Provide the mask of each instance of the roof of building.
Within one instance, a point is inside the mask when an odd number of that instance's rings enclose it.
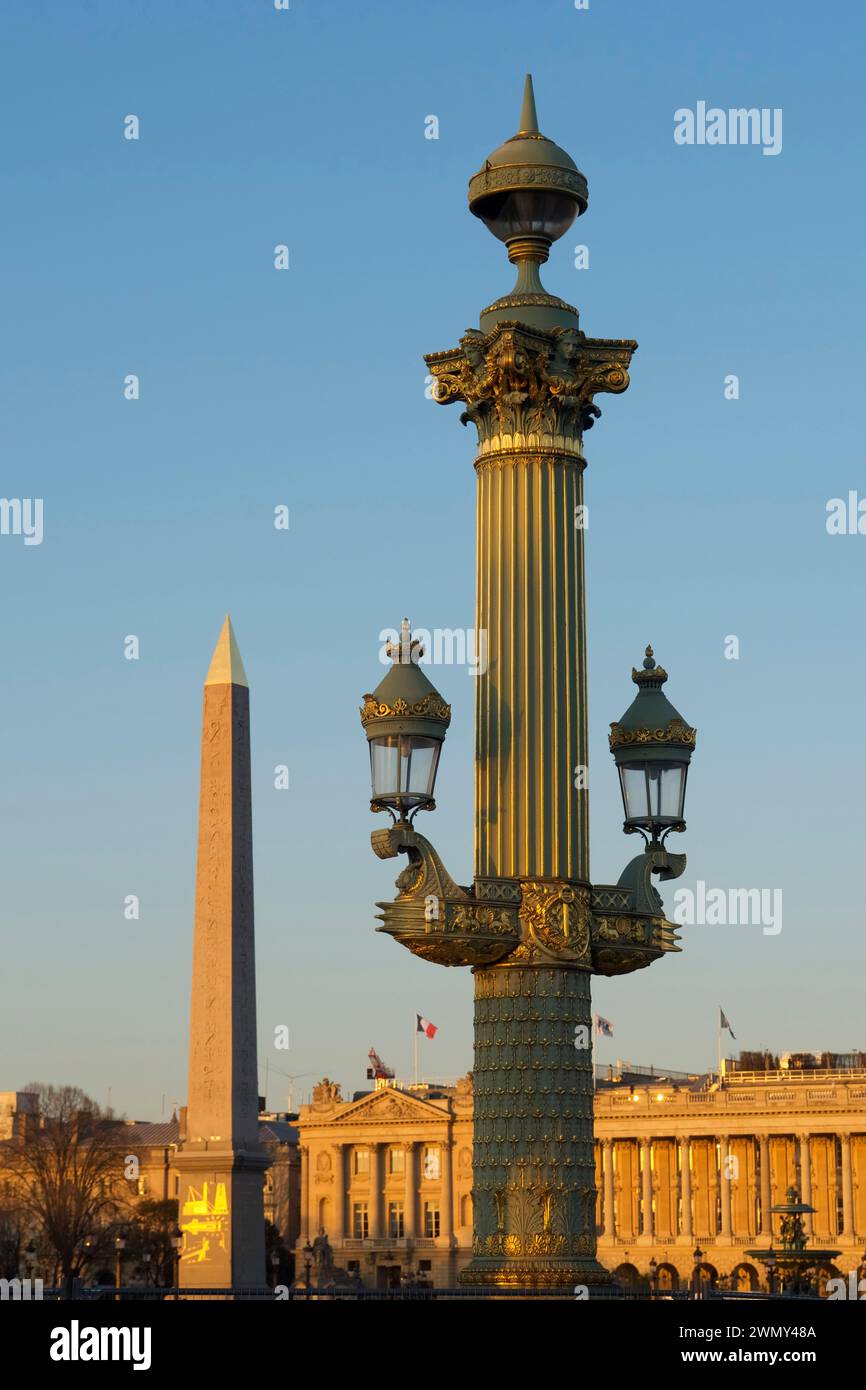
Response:
[[[269,1141],[284,1144],[296,1144],[299,1140],[299,1131],[295,1126],[287,1122],[274,1120],[261,1120],[259,1127],[259,1138],[264,1144]]]
[[[176,1117],[168,1121],[155,1123],[144,1121],[122,1121],[118,1123],[117,1143],[127,1143],[131,1142],[146,1146],[156,1147],[167,1146],[178,1143],[179,1137],[179,1123]]]

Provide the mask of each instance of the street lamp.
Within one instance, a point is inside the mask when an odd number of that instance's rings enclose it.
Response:
[[[387,810],[397,824],[408,824],[419,809],[435,809],[433,793],[441,746],[450,720],[450,708],[417,664],[424,652],[421,643],[412,638],[409,620],[403,619],[400,640],[386,647],[393,664],[388,673],[373,693],[365,695],[361,716],[370,751],[372,783],[371,811]]]
[[[668,673],[655,662],[652,647],[648,645],[641,670],[632,669],[632,678],[639,688],[637,696],[620,720],[611,724],[610,747],[619,772],[625,816],[625,833],[641,833],[650,848],[660,848],[668,833],[686,829],[683,817],[687,772],[696,740],[696,730],[689,726],[663,693],[662,688]]]
[[[183,1235],[180,1229],[176,1227],[175,1232],[171,1239],[171,1243],[173,1251],[173,1279],[175,1288],[179,1290],[179,1269],[180,1255],[183,1242]]]
[[[149,1250],[145,1250],[142,1255],[142,1261],[144,1265],[145,1275],[145,1286],[148,1287],[150,1283],[150,1275],[151,1253]]]
[[[703,1295],[701,1264],[704,1253],[698,1244],[693,1252],[694,1268],[694,1280],[695,1290],[694,1295],[695,1299],[700,1299]]]
[[[311,1284],[310,1276],[312,1264],[313,1248],[309,1241],[303,1248],[304,1259],[305,1277],[306,1297],[310,1298]]]
[[[655,1298],[657,1292],[658,1266],[656,1259],[652,1257],[649,1263],[649,1277],[651,1298]]]
[[[122,1258],[126,1243],[123,1235],[118,1235],[114,1241],[116,1258],[115,1267],[115,1275],[116,1301],[119,1301],[122,1276]]]
[[[775,1253],[771,1242],[768,1254],[765,1261],[767,1272],[768,1288],[768,1292],[771,1296],[774,1291],[774,1274],[777,1263]]]

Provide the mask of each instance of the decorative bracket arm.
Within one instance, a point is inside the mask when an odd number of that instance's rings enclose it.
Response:
[[[671,853],[656,847],[637,856],[626,866],[617,885],[598,885],[594,887],[592,903],[593,915],[592,927],[593,967],[596,973],[607,975],[626,973],[649,965],[666,953],[679,951],[675,926],[666,919],[664,904],[652,881],[654,874],[664,881],[680,877],[686,868],[686,856]]]
[[[386,860],[404,852],[410,861],[396,879],[398,895],[394,901],[377,903],[381,925],[377,930],[390,935],[418,956],[445,965],[472,965],[489,963],[506,955],[518,941],[517,909],[476,900],[473,892],[457,884],[449,874],[433,845],[409,825],[399,824],[372,832],[371,843],[377,856]]]

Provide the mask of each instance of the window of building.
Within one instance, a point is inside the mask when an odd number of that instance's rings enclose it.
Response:
[[[423,1168],[424,1178],[430,1180],[438,1180],[440,1177],[440,1150],[438,1146],[429,1146],[424,1148],[424,1157]]]
[[[137,1192],[138,1196],[143,1197],[147,1196],[149,1191],[149,1182],[147,1176],[142,1176],[138,1178],[137,1185]]]
[[[389,1151],[389,1171],[393,1176],[405,1173],[405,1151],[401,1148],[391,1148]]]
[[[424,1233],[425,1237],[438,1237],[440,1233],[440,1211],[438,1203],[428,1201],[424,1203]]]
[[[404,1235],[404,1206],[402,1202],[390,1202],[388,1205],[388,1235],[392,1238],[402,1238]]]
[[[349,1274],[360,1274],[360,1261],[354,1260],[349,1260],[346,1267]]]
[[[432,1261],[428,1260],[419,1260],[419,1272],[424,1273],[429,1273],[432,1269]]]
[[[355,1149],[353,1157],[353,1170],[356,1176],[368,1175],[370,1170],[370,1154],[368,1149]]]
[[[367,1203],[355,1203],[353,1206],[353,1237],[357,1239],[366,1239],[369,1235],[369,1211]]]

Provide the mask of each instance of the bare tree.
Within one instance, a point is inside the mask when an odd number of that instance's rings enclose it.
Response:
[[[57,1087],[36,1083],[25,1088],[36,1095],[35,1112],[26,1116],[18,1134],[0,1145],[0,1176],[14,1188],[19,1205],[56,1257],[56,1265],[68,1289],[88,1259],[87,1243],[116,1208],[122,1156],[116,1140],[117,1123],[111,1112],[104,1111],[79,1088],[70,1086]]]
[[[27,1221],[27,1217],[15,1185],[7,1181],[0,1180],[0,1278],[12,1279],[18,1276]]]

